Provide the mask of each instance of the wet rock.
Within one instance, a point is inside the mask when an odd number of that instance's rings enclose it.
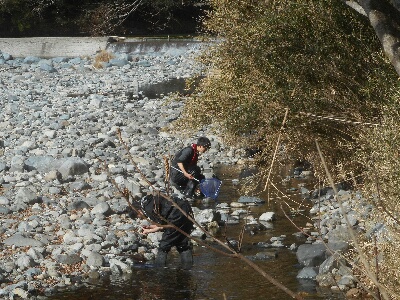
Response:
[[[241,196],[238,200],[237,202],[242,203],[248,203],[257,204],[261,204],[265,203],[265,200],[260,199],[262,198],[246,196]]]
[[[274,212],[266,212],[262,214],[259,218],[260,221],[269,222],[271,222],[275,220],[276,219],[275,214]]]
[[[319,267],[319,274],[323,274],[331,272],[334,269],[339,269],[341,265],[345,265],[347,264],[346,261],[340,254],[336,253],[335,254],[328,257]]]
[[[274,259],[278,258],[277,257],[277,252],[275,251],[263,251],[265,252],[260,252],[255,255],[250,257],[253,260],[257,260],[264,261]]]
[[[330,287],[336,285],[336,280],[333,274],[329,273],[324,273],[326,274],[318,274],[315,278],[319,285],[319,286],[324,287]]]
[[[296,278],[301,279],[310,279],[315,280],[315,279],[318,274],[318,268],[314,267],[304,267],[298,274],[296,277]]]
[[[298,247],[296,254],[298,260],[300,264],[306,267],[312,267],[319,266],[326,258],[326,249],[325,245],[321,244],[303,244]]]

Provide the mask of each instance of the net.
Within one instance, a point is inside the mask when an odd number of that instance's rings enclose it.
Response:
[[[222,181],[216,178],[211,178],[202,180],[201,181],[199,185],[200,191],[207,197],[211,198],[215,200],[218,197],[221,185],[222,185]]]

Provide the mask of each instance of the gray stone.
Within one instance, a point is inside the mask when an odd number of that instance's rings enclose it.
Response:
[[[91,189],[91,186],[87,183],[83,181],[78,181],[71,183],[69,186],[70,191],[81,191]]]
[[[318,269],[314,267],[304,267],[298,274],[296,277],[298,279],[310,279],[315,280],[318,273],[317,272]]]
[[[35,56],[28,56],[26,57],[25,57],[23,61],[25,65],[26,64],[34,64],[40,61],[40,58]]]
[[[269,222],[274,221],[276,219],[275,214],[274,212],[266,212],[262,214],[259,218],[260,221]]]
[[[94,226],[89,224],[84,224],[78,229],[77,234],[82,237],[86,237],[90,236],[94,234]]]
[[[26,170],[30,171],[32,170],[36,170],[44,173],[53,170],[53,165],[55,161],[54,157],[48,156],[30,156],[24,162]]]
[[[104,257],[100,254],[96,252],[91,252],[87,257],[86,264],[92,267],[103,267],[104,265]]]
[[[16,261],[16,265],[22,270],[28,269],[29,268],[35,266],[35,263],[33,259],[29,256],[25,254],[23,254],[19,256]]]
[[[89,209],[90,207],[90,206],[87,202],[80,200],[76,201],[74,201],[68,205],[67,209],[70,211],[75,210]]]
[[[327,233],[328,241],[330,243],[347,242],[351,242],[352,238],[350,233],[346,225],[342,225],[344,226],[336,226],[336,228],[329,231],[328,235]]]
[[[69,158],[60,166],[58,170],[61,174],[62,178],[66,178],[69,176],[81,175],[88,172],[88,167],[84,161],[80,158]]]
[[[338,241],[334,242],[328,242],[327,244],[329,251],[328,249],[327,254],[330,255],[332,251],[333,252],[342,252],[342,253],[346,252],[349,248],[350,247],[348,242],[343,242]]]
[[[75,254],[60,254],[55,256],[55,260],[60,263],[69,265],[76,264],[82,261],[82,259],[79,255]]]
[[[277,258],[277,252],[275,251],[266,251],[262,252],[259,252],[255,255],[253,259],[256,260],[263,260],[261,261],[275,259]]]
[[[356,281],[354,277],[350,275],[344,275],[338,282],[339,285],[343,285],[347,287],[355,287],[355,283]]]
[[[220,214],[211,209],[203,209],[205,210],[201,210],[198,214],[195,215],[195,220],[200,224],[206,224],[211,222],[216,221],[218,222],[220,219]]]
[[[0,205],[0,214],[2,215],[6,215],[11,213],[12,211],[7,207],[3,205]]]
[[[62,191],[61,188],[57,187],[49,187],[48,191],[50,195],[51,194],[54,195],[61,194]]]
[[[44,243],[32,238],[28,238],[18,233],[4,240],[4,244],[11,246],[14,245],[20,247],[30,246],[31,247],[40,247],[44,246]]]
[[[44,177],[46,181],[61,180],[62,177],[60,172],[57,170],[52,170],[48,172],[47,172]]]
[[[19,188],[15,196],[16,203],[20,203],[31,204],[37,203],[38,201],[37,191],[32,187],[21,187],[23,188]]]
[[[131,267],[127,264],[117,259],[110,259],[109,263],[111,268],[116,267],[114,266],[118,267],[116,269],[120,270],[123,273],[127,273],[131,271]]]
[[[315,267],[320,265],[326,258],[326,249],[325,245],[321,244],[303,244],[298,247],[296,254],[299,263],[304,266],[307,267]]]
[[[24,158],[21,156],[15,156],[11,159],[11,163],[10,170],[12,172],[23,172],[24,170],[25,165],[24,162]]]
[[[102,202],[98,204],[91,210],[91,213],[94,215],[100,214],[104,215],[108,215],[112,213],[112,211],[108,203],[106,202]]]
[[[339,255],[341,254],[336,253],[335,254],[328,257],[319,267],[319,274],[323,274],[331,272],[334,268],[339,269],[341,265],[346,265],[346,260]]]
[[[242,196],[237,200],[237,202],[242,203],[246,203],[261,204],[265,203],[265,201],[258,197]]]

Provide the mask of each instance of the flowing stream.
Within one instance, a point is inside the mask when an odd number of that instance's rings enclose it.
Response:
[[[239,259],[225,256],[201,246],[194,246],[194,267],[190,270],[184,270],[180,269],[179,254],[175,251],[171,251],[168,258],[168,267],[164,269],[153,268],[152,264],[137,264],[130,275],[113,276],[93,282],[86,287],[52,296],[47,299],[83,300],[94,299],[142,299],[191,300],[211,299],[290,299],[289,295],[274,286],[263,277]],[[256,261],[256,264],[281,283],[294,292],[300,292],[304,299],[344,299],[343,295],[317,289],[314,281],[300,281],[295,278],[299,270],[295,252],[288,249],[292,243],[301,244],[305,240],[296,238],[293,234],[298,231],[281,210],[279,200],[251,207],[252,213],[257,216],[266,211],[274,211],[277,216],[272,228],[254,233],[245,232],[242,247],[242,254],[246,256],[254,255],[258,252],[269,251],[276,251],[277,258],[263,261]],[[218,201],[230,203],[240,198],[238,192],[231,180],[238,178],[239,171],[236,167],[222,166],[216,171],[223,183]],[[267,242],[271,237],[275,237],[285,235],[284,244],[286,248],[272,249],[261,249],[255,245],[259,242]],[[219,235],[223,240],[225,237],[238,239],[244,224],[230,225],[220,231]],[[300,226],[304,225],[307,220],[306,216],[298,215],[293,217],[293,221]],[[215,207],[215,202],[205,203],[199,200],[194,206],[203,207]],[[295,189],[288,186],[279,186],[284,190],[291,190],[294,194],[293,199],[301,200]],[[260,198],[267,199],[266,194],[261,194]],[[293,187],[299,183],[293,180]]]
[[[231,258],[210,250],[202,246],[194,246],[194,267],[190,270],[184,270],[180,268],[179,254],[173,249],[168,255],[168,267],[164,269],[154,268],[152,264],[137,264],[129,275],[112,276],[88,283],[85,287],[61,293],[48,297],[48,299],[83,300],[96,299],[107,300],[121,299],[128,300],[139,299],[143,300],[158,299],[173,300],[236,299],[249,299],[253,300],[262,299],[291,299],[289,295],[279,289],[238,258]],[[337,294],[318,288],[313,280],[299,281],[296,277],[300,269],[296,257],[295,251],[289,250],[289,246],[293,244],[299,245],[305,242],[305,238],[298,238],[292,234],[299,231],[281,210],[281,200],[273,199],[269,202],[267,193],[263,193],[257,196],[266,201],[265,204],[250,207],[252,213],[257,218],[264,212],[273,210],[276,214],[276,220],[269,229],[260,231],[245,231],[241,253],[245,256],[252,256],[259,252],[276,253],[276,258],[267,260],[256,260],[256,264],[274,278],[295,293],[300,293],[304,299],[310,300],[319,299],[344,299],[343,294]],[[233,166],[220,166],[215,172],[223,182],[218,203],[229,203],[237,201],[240,195],[232,180],[238,178],[241,170]],[[182,92],[184,88],[184,79],[178,79],[166,83],[144,88],[144,94],[148,97],[175,91]],[[298,193],[299,184],[304,184],[311,188],[312,180],[297,179],[293,178],[289,184],[281,185],[282,180],[276,180],[277,185],[283,192],[292,193],[292,199],[298,202],[304,201]],[[240,224],[224,226],[218,234],[222,241],[226,238],[238,240],[244,224],[242,220]],[[268,242],[271,238],[285,236],[283,242],[284,248],[270,249],[264,249],[257,246],[258,242]],[[290,217],[297,226],[303,226],[310,220],[304,215],[298,214]],[[201,208],[213,208],[217,204],[213,201],[206,203],[200,200],[192,205]],[[282,176],[288,176],[287,169],[283,171]]]

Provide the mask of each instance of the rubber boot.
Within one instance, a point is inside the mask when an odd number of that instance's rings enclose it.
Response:
[[[190,249],[180,252],[181,261],[181,265],[183,269],[188,270],[192,268],[193,264],[193,256],[192,251],[193,250]]]
[[[193,196],[196,185],[195,184],[191,179],[187,184],[187,185],[183,193],[185,197],[192,198]]]
[[[161,250],[159,250],[155,259],[155,266],[161,268],[165,267],[166,265],[167,259],[167,255],[168,253]]]

